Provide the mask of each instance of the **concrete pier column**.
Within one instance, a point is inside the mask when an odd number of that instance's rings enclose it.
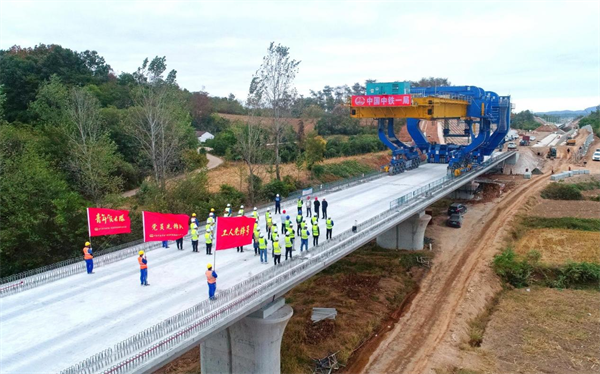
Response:
[[[460,199],[469,200],[474,199],[476,191],[480,184],[473,181],[467,183],[456,190],[450,193],[449,196],[452,199]]]
[[[215,334],[201,343],[201,373],[206,374],[260,374],[267,373],[280,374],[280,352],[283,333],[287,324],[293,313],[292,307],[285,304],[285,299],[279,298],[231,326]]]
[[[422,212],[413,216],[387,231],[383,233],[376,238],[377,244],[381,247],[389,249],[397,249],[422,250],[424,246],[424,235],[426,227],[431,218],[431,216]]]

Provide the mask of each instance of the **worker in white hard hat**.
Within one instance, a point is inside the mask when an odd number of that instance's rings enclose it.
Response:
[[[279,194],[277,194],[275,198],[275,214],[280,213],[281,213],[281,199]]]
[[[256,220],[257,224],[259,220],[259,216],[257,208],[258,207],[254,207],[252,214],[252,217]]]
[[[264,237],[264,234],[261,233],[258,240],[258,244],[259,248],[261,263],[267,264],[268,263],[267,250],[267,241]]]
[[[238,213],[238,217],[240,217],[244,215],[244,205],[241,205],[239,210]]]
[[[227,217],[231,217],[232,212],[231,205],[232,204],[227,204],[227,207],[226,207],[224,216]]]

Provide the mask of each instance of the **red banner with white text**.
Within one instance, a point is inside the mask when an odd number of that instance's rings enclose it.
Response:
[[[167,214],[152,212],[147,212],[143,211],[143,222],[144,240],[145,242],[175,240],[187,235],[189,226],[189,216],[184,214]]]
[[[245,245],[251,244],[254,227],[256,220],[253,218],[243,216],[241,217],[218,217],[216,227],[216,241],[215,250],[222,250]]]
[[[412,104],[411,95],[409,94],[404,94],[400,95],[373,95],[351,96],[351,106],[356,107],[388,107],[409,106]]]
[[[129,211],[125,210],[117,210],[101,208],[87,208],[89,237],[108,235],[111,235],[127,233],[131,233],[131,225],[129,215]]]

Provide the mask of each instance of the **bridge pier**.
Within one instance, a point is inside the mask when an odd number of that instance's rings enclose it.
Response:
[[[397,249],[422,250],[424,246],[424,235],[427,225],[432,217],[422,212],[420,212],[380,235],[376,238],[377,244],[381,247],[389,249]]]
[[[470,200],[474,199],[476,191],[480,184],[472,181],[457,189],[449,194],[449,197],[453,199],[457,199]]]
[[[283,333],[287,324],[293,313],[292,307],[285,304],[285,298],[279,298],[257,311],[249,315],[233,325],[215,334],[202,342],[200,350],[201,370],[202,374],[229,374],[234,373],[247,374],[280,373],[280,352]]]

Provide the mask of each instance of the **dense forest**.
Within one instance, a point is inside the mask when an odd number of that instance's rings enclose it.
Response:
[[[104,58],[94,51],[77,52],[59,45],[40,45],[30,48],[16,46],[0,52],[0,233],[0,277],[48,264],[78,255],[87,235],[86,207],[128,208],[134,212],[145,210],[205,215],[211,207],[221,209],[228,203],[254,202],[269,199],[277,192],[284,194],[304,186],[287,175],[264,184],[253,172],[253,165],[293,162],[300,168],[314,169],[315,178],[322,174],[324,168],[315,166],[325,158],[385,150],[373,127],[360,125],[359,121],[350,117],[346,103],[350,95],[364,94],[365,86],[359,83],[348,86],[328,86],[313,91],[306,97],[297,94],[292,83],[300,63],[291,59],[288,48],[271,43],[258,74],[248,79],[249,95],[244,103],[231,94],[227,97],[215,97],[206,92],[190,92],[177,84],[177,70],[168,70],[166,57],[158,57],[141,61],[136,71],[116,74]],[[249,169],[249,191],[239,191],[231,186],[222,185],[219,193],[209,193],[206,173],[201,171],[208,163],[205,152],[199,150],[195,130],[209,131],[216,136],[207,145],[214,147],[214,153],[232,161],[242,161]],[[268,68],[269,57],[281,64],[288,84],[281,97],[270,97]],[[132,234],[95,238],[93,245],[97,249],[139,239],[141,230],[140,214],[132,214]],[[412,85],[421,86],[450,84],[446,79],[425,78]],[[122,198],[122,192],[139,187],[141,191],[133,198]],[[249,118],[264,117],[266,126],[253,126]],[[218,114],[238,114],[249,120],[229,120]],[[315,131],[304,132],[305,121],[315,122]],[[174,175],[185,175],[176,182],[166,184]]]

